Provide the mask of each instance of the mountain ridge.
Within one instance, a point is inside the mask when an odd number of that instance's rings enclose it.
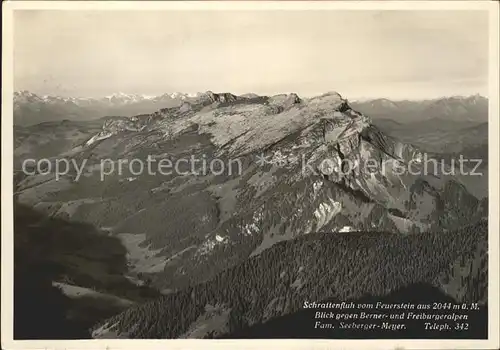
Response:
[[[71,120],[86,120],[99,118],[109,115],[116,115],[131,116],[143,113],[152,113],[157,110],[181,105],[185,101],[189,101],[207,95],[210,91],[205,92],[187,93],[175,92],[156,95],[128,94],[120,92],[105,96],[97,97],[69,97],[53,95],[41,95],[24,90],[14,92],[14,123],[18,125],[30,125],[46,121],[70,119]],[[411,106],[417,104],[424,105],[442,104],[436,108],[442,108],[443,113],[449,113],[449,108],[463,108],[462,104],[467,108],[476,108],[484,105],[488,98],[478,95],[470,96],[456,96],[426,100],[400,100],[380,99],[360,100],[352,102],[355,107],[377,118],[387,106],[391,111],[397,108],[405,108],[416,109]],[[252,98],[267,97],[254,94],[243,94],[239,97],[245,98],[252,97]],[[304,100],[315,97],[309,97]]]

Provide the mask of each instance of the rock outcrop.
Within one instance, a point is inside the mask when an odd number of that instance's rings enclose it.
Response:
[[[212,103],[218,102],[219,103],[226,103],[233,102],[239,99],[238,96],[234,95],[230,93],[214,93],[211,91],[207,91],[205,94],[206,98]]]

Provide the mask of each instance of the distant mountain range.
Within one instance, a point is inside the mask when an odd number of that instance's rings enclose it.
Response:
[[[78,121],[102,118],[108,116],[129,116],[152,113],[163,108],[176,107],[187,101],[194,102],[208,93],[184,93],[176,92],[153,96],[134,94],[117,93],[99,98],[48,96],[41,96],[28,91],[19,91],[14,93],[14,124],[19,125],[31,125],[49,121],[73,120]],[[376,99],[364,101],[351,102],[352,107],[369,115],[374,119],[384,118],[394,120],[403,123],[415,121],[429,120],[436,118],[464,122],[487,122],[488,99],[479,95],[465,97],[450,97],[431,100],[413,101],[393,101],[386,99]],[[255,94],[245,94],[240,97],[253,98],[260,97]]]
[[[438,119],[451,120],[457,122],[488,122],[488,99],[480,95],[476,94],[471,96],[456,96],[425,100],[406,100],[394,101],[387,99],[377,99],[352,102],[351,105],[361,112],[369,114],[372,118],[377,119],[381,118],[394,120],[400,123],[423,121]]]

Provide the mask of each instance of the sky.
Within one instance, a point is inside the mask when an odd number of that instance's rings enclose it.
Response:
[[[367,11],[363,10],[281,11],[124,11],[16,10],[14,17],[14,90],[27,90],[44,95],[100,97],[118,92],[156,95],[168,92],[196,92],[209,90],[217,92],[272,94],[295,92],[302,96],[312,96],[335,90],[348,98],[370,98],[415,99],[480,93],[487,96],[488,80],[488,13],[483,11]]]

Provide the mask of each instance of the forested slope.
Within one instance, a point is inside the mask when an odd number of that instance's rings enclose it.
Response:
[[[437,277],[449,271],[450,266],[461,257],[472,255],[487,238],[487,223],[483,222],[456,231],[424,233],[406,236],[380,232],[338,233],[316,233],[293,240],[279,243],[271,248],[235,267],[224,271],[211,281],[188,288],[178,293],[163,296],[151,302],[133,307],[118,315],[107,320],[94,328],[94,337],[114,335],[119,337],[140,338],[215,337],[225,334],[236,332],[248,326],[263,323],[272,318],[296,312],[305,300],[322,300],[333,298],[338,300],[357,299],[363,296],[383,296],[405,286],[417,283],[434,284]],[[461,296],[461,300],[477,301],[477,294],[484,293],[473,288],[484,288],[485,283],[470,284]],[[487,273],[478,273],[485,279]],[[483,270],[488,265],[480,265]]]

